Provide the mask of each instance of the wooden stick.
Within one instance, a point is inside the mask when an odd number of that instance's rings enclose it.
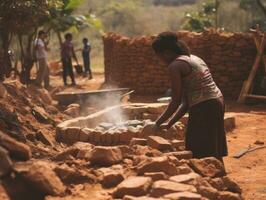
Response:
[[[259,35],[255,34],[257,35],[254,34],[254,40],[258,53],[259,51],[260,45],[259,45],[262,41],[262,37],[264,37],[264,34]],[[262,61],[264,65],[265,75],[266,73],[266,55],[265,57],[264,53],[263,51],[262,60]]]
[[[251,87],[252,81],[253,81],[255,76],[261,60],[262,56],[264,52],[265,40],[265,34],[264,37],[263,36],[262,41],[254,63],[252,67],[251,71],[247,80],[246,83],[244,83],[240,94],[238,100],[239,103],[244,103],[245,101],[246,96],[248,93]]]
[[[232,157],[237,158],[239,158],[243,156],[248,153],[261,149],[265,148],[266,146],[264,145],[265,146],[253,147],[252,149],[250,145],[247,149],[244,149],[237,153]]]

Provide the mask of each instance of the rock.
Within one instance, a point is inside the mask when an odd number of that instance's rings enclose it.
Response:
[[[226,132],[229,132],[235,129],[236,128],[236,124],[235,117],[229,116],[225,116],[224,121],[224,127]]]
[[[80,150],[74,147],[70,147],[65,150],[59,153],[54,157],[53,156],[52,160],[59,161],[64,161],[70,159],[72,158],[70,157],[76,157],[79,151]]]
[[[200,178],[200,175],[197,174],[193,172],[188,174],[182,175],[178,175],[170,177],[170,179],[169,180],[174,182],[181,183],[187,183],[187,184],[192,181],[198,178]]]
[[[215,178],[207,180],[210,185],[214,188],[220,191],[222,191],[226,190],[226,185],[225,187],[223,179],[219,177],[220,178]]]
[[[31,152],[30,148],[26,145],[20,142],[19,142],[5,134],[0,131],[0,145],[4,147],[5,149],[9,151],[11,157],[14,158],[22,160],[27,160],[31,158]]]
[[[38,89],[39,93],[39,97],[41,98],[43,102],[47,104],[52,105],[53,101],[53,100],[50,94],[47,90],[42,88],[43,89]]]
[[[226,187],[226,191],[227,189],[228,191],[241,194],[242,192],[241,188],[239,187],[240,186],[228,177],[226,176],[222,178],[224,186]]]
[[[138,197],[136,197],[127,195],[125,196],[124,196],[123,200],[164,200],[166,199],[158,198],[154,198],[146,196]]]
[[[117,147],[112,147],[96,146],[91,152],[89,158],[91,164],[96,165],[104,166],[108,166],[121,162],[123,158],[121,150]]]
[[[184,140],[175,140],[177,139],[171,141],[171,143],[172,147],[178,150],[184,150],[185,144]]]
[[[177,183],[171,181],[159,180],[154,183],[151,190],[151,194],[149,194],[153,197],[159,197],[163,196],[167,194],[179,192],[197,192],[196,188],[194,186],[185,184]]]
[[[218,197],[217,199],[220,200],[242,200],[241,196],[238,194],[226,191],[221,191],[223,192],[219,192]]]
[[[0,178],[7,175],[11,172],[13,163],[12,162],[9,156],[8,151],[3,148],[0,145]]]
[[[177,168],[179,172],[179,174],[188,174],[192,172],[192,169],[186,164],[182,165],[177,167]]]
[[[52,169],[49,164],[49,163],[42,161],[36,161],[32,162],[16,163],[14,167],[15,172],[16,172],[23,177],[23,179],[33,186],[33,187],[37,189],[42,193],[46,195],[51,195],[55,196],[64,194],[65,188],[65,187],[61,181]]]
[[[164,196],[164,198],[171,200],[201,200],[202,198],[203,197],[199,194],[197,194],[190,192],[179,192],[177,193],[172,193]]]
[[[145,125],[141,132],[140,136],[147,138],[148,136],[155,135],[160,131],[158,129],[157,131],[154,127],[154,123],[153,122],[149,122],[149,123]]]
[[[257,140],[253,143],[255,144],[258,145],[264,145],[264,142],[259,140]]]
[[[148,172],[163,172],[170,176],[177,175],[178,173],[178,171],[175,165],[170,162],[167,157],[163,156],[164,157],[157,157],[151,158],[140,163],[137,167],[137,173],[141,175]]]
[[[167,150],[171,150],[172,148],[171,143],[169,142],[165,139],[161,137],[157,136],[149,136],[148,139],[148,143],[147,141],[148,146],[150,146],[152,148],[162,151]]]
[[[136,145],[140,145],[144,146],[147,145],[147,140],[142,138],[132,138],[130,142],[130,146]]]
[[[50,134],[50,133],[42,131],[44,130],[39,130],[36,135],[36,139],[42,142],[43,144],[51,146],[54,146],[53,142],[54,140]]]
[[[133,150],[131,148],[130,149],[128,145],[120,145],[115,147],[119,148],[121,150],[123,158],[127,157],[133,154]]]
[[[5,87],[1,81],[0,84],[0,98],[4,98],[6,96],[7,92]]]
[[[36,119],[38,121],[41,123],[47,123],[45,124],[51,123],[51,117],[49,115],[43,108],[38,106],[34,106],[32,109],[32,111],[31,111],[33,115]]]
[[[70,104],[64,112],[64,114],[74,117],[78,117],[80,114],[80,105],[78,104]]]
[[[191,159],[193,156],[191,151],[177,151],[175,152],[171,152],[164,154],[170,156],[174,156],[178,159],[180,160],[185,159]]]
[[[163,154],[163,153],[155,149],[151,149],[151,148],[147,146],[135,145],[130,149],[133,149],[135,155],[145,155],[151,157],[155,157],[162,156]]]
[[[218,196],[219,193],[217,192],[219,191],[212,187],[200,186],[199,186],[197,189],[198,193],[202,195],[202,196],[207,198],[211,200],[217,200]]]
[[[95,183],[96,181],[96,177],[87,171],[81,170],[76,168],[72,168],[66,165],[66,164],[62,164],[64,165],[56,166],[54,170],[55,172],[65,184],[74,184],[91,183]]]
[[[170,162],[174,164],[176,166],[180,166],[180,162],[176,157],[172,156],[167,156]]]
[[[93,145],[89,143],[81,142],[77,142],[72,146],[78,150],[76,157],[80,159],[82,159],[89,160],[90,156],[90,152],[91,154],[93,147],[94,149],[94,145]]]
[[[105,188],[109,188],[114,187],[116,186],[124,180],[124,178],[122,172],[119,172],[109,168],[101,168],[97,171],[101,173],[102,178],[101,178],[100,182]]]
[[[66,143],[71,144],[75,143],[75,142],[79,141],[80,131],[81,133],[81,128],[79,127],[68,127],[66,130],[64,135],[65,137],[64,139]]]
[[[144,173],[144,176],[152,178],[153,181],[162,180],[166,180],[167,179],[167,175],[163,172],[152,172],[148,173]]]
[[[142,196],[147,194],[149,189],[152,182],[152,179],[148,177],[129,177],[119,184],[113,194],[113,197],[118,198],[122,198],[126,195],[137,196]]]
[[[213,177],[220,177],[225,175],[226,174],[225,172],[224,165],[217,159],[213,157],[207,157],[209,158],[197,159],[191,159],[190,162],[190,167],[197,173],[198,173],[203,176],[215,178]]]

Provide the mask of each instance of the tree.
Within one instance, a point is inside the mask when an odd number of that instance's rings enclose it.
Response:
[[[3,55],[3,63],[1,71],[1,77],[2,79],[10,74],[11,70],[10,66],[8,66],[8,53],[10,42],[13,35],[17,37],[20,48],[20,54],[21,68],[20,77],[22,83],[30,83],[30,73],[34,63],[33,46],[33,42],[36,37],[38,28],[43,27],[48,31],[54,30],[57,33],[60,44],[62,41],[60,33],[65,31],[72,27],[79,28],[89,25],[99,25],[97,18],[92,15],[85,16],[72,14],[75,8],[81,4],[83,0],[2,0],[0,3],[0,27],[1,29],[0,34],[4,51]]]
[[[217,14],[217,1],[215,1],[211,0],[213,1],[208,1],[203,3],[200,8],[199,11],[187,13],[185,15],[185,19],[186,19],[183,25],[183,28],[188,30],[195,31],[199,32],[204,30],[204,28],[206,28],[213,27],[217,22],[216,18]]]
[[[1,71],[1,77],[8,76],[11,71],[10,66],[8,66],[8,52],[11,39],[13,35],[17,36],[20,46],[21,56],[22,74],[22,82],[29,82],[29,77],[30,71],[33,65],[32,46],[32,42],[35,35],[39,26],[43,23],[49,14],[48,10],[49,6],[53,6],[56,0],[49,0],[45,1],[39,0],[2,0],[0,3],[0,17],[1,37],[3,49],[3,63]]]
[[[62,42],[62,38],[61,33],[66,31],[70,29],[74,29],[76,30],[88,27],[91,27],[96,28],[100,30],[102,28],[101,23],[101,21],[94,15],[89,13],[88,15],[79,15],[73,14],[74,10],[80,6],[83,2],[83,0],[62,0],[62,2],[61,6],[57,7],[53,7],[49,9],[50,14],[49,18],[47,21],[46,26],[49,26],[48,30],[53,30],[57,35],[60,46],[61,46]]]

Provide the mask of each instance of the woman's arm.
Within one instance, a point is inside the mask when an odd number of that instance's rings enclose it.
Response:
[[[175,114],[170,120],[166,126],[167,129],[171,128],[179,119],[183,117],[188,110],[188,105],[185,99],[183,97],[183,100],[176,113]]]
[[[159,126],[169,119],[178,108],[181,102],[182,87],[181,74],[180,70],[179,69],[178,62],[173,62],[169,67],[170,76],[171,82],[172,99],[166,110],[164,112],[156,121],[156,125]]]

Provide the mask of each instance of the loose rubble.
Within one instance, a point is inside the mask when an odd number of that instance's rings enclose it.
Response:
[[[1,191],[11,191],[12,195],[34,200],[99,199],[105,200],[110,199],[140,200],[167,199],[229,199],[236,200],[241,199],[241,188],[225,174],[225,170],[221,162],[215,158],[193,159],[192,152],[185,150],[184,135],[184,125],[179,123],[168,131],[164,130],[146,133],[143,127],[151,121],[143,119],[147,113],[158,116],[166,105],[160,104],[125,105],[122,112],[129,117],[124,121],[115,122],[106,118],[106,112],[117,108],[112,108],[84,117],[67,120],[68,116],[61,113],[45,91],[41,99],[34,95],[36,89],[32,88],[31,96],[24,94],[27,89],[15,83],[4,85],[6,89],[5,99],[16,101],[9,96],[16,95],[17,102],[10,102],[20,107],[15,107],[16,113],[15,115],[10,104],[0,98],[0,105],[7,105],[1,107],[0,111],[0,186],[1,196],[7,196],[11,194]],[[36,104],[43,109],[35,108]]]

